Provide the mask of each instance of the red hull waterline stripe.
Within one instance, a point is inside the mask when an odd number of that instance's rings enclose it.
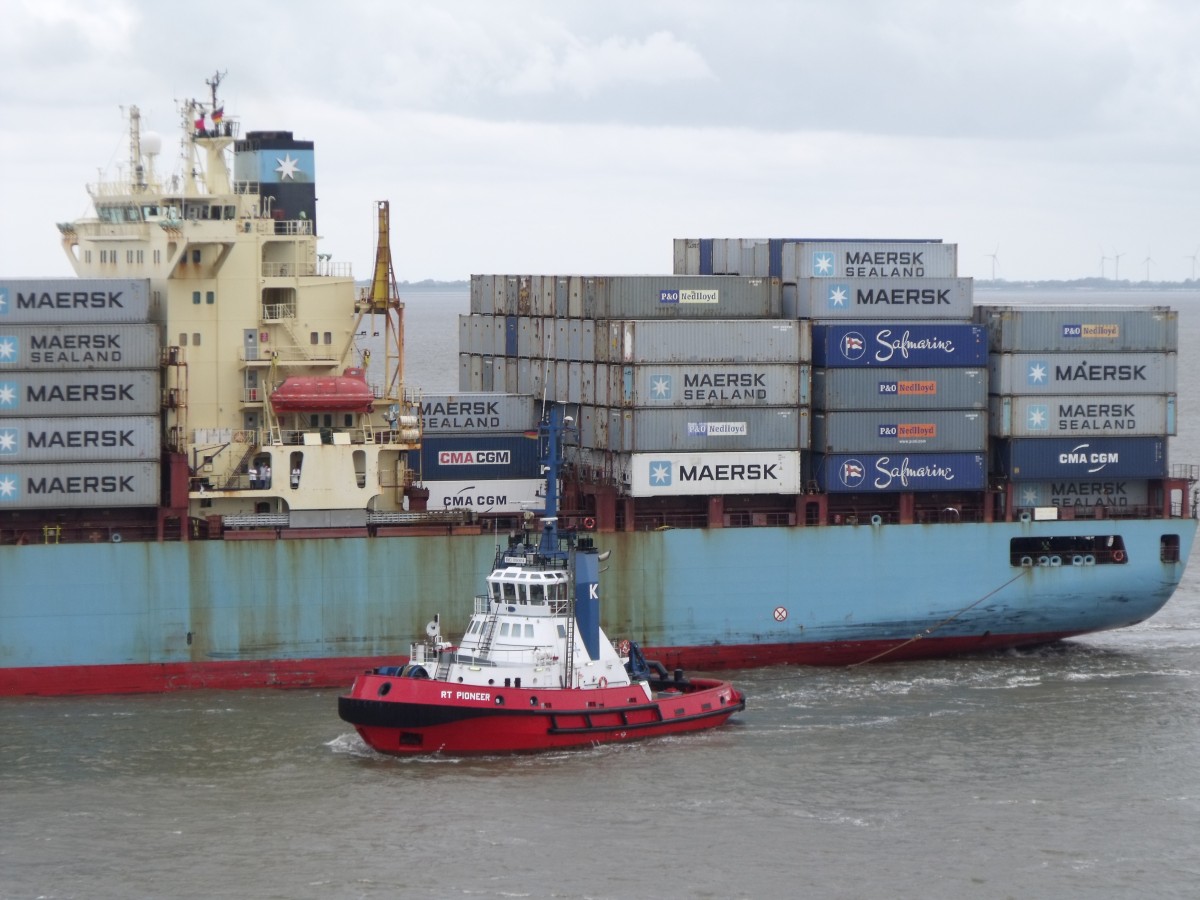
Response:
[[[173,692],[187,690],[231,690],[261,688],[348,688],[357,675],[385,662],[401,661],[404,657],[342,657],[289,660],[260,660],[183,663],[29,667],[0,669],[0,696],[66,696]],[[645,656],[661,661],[668,668],[708,671],[787,665],[847,666],[871,661],[882,662],[945,657],[967,653],[1037,645],[1073,636],[1075,632],[993,635],[895,640],[644,648]]]

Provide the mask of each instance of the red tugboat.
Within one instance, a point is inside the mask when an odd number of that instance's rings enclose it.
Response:
[[[429,623],[425,641],[413,643],[408,664],[376,668],[357,677],[349,693],[339,697],[338,712],[375,751],[395,755],[529,752],[624,741],[715,728],[746,707],[744,695],[726,680],[687,678],[679,669],[670,674],[660,664],[646,661],[634,642],[610,643],[599,624],[599,564],[603,559],[590,537],[559,529],[556,518],[558,465],[563,427],[556,407],[541,428],[547,477],[546,509],[537,543],[530,532],[510,537],[508,546],[498,550],[485,595],[476,596],[473,616],[457,647],[442,639],[439,616]]]

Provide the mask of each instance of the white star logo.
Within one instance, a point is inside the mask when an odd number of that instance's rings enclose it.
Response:
[[[15,385],[11,383],[0,383],[0,406],[16,406],[16,398],[17,394]]]
[[[8,337],[0,337],[0,362],[6,361],[10,361],[16,358],[16,351],[17,347],[15,339]]]
[[[658,484],[668,483],[669,479],[669,467],[665,464],[657,464],[651,467],[651,479],[653,483]]]
[[[16,429],[5,429],[0,431],[0,453],[15,453],[17,449],[17,445],[18,437]]]
[[[1035,488],[1027,488],[1023,491],[1021,505],[1026,506],[1034,506],[1038,505],[1038,490]]]
[[[275,171],[280,173],[281,180],[294,180],[296,174],[298,170],[299,159],[292,159],[289,152],[283,159],[277,159],[280,165],[276,167]]]
[[[1029,413],[1029,428],[1044,428],[1046,424],[1047,412],[1045,407],[1031,407]]]
[[[833,270],[833,254],[829,252],[816,252],[813,256],[813,265],[814,273],[819,276],[832,274]]]
[[[842,285],[838,285],[830,290],[829,301],[831,307],[844,307],[848,298],[848,289]]]
[[[1031,384],[1040,384],[1046,381],[1047,375],[1047,370],[1045,364],[1041,363],[1032,363],[1029,370],[1028,379]]]
[[[15,479],[11,476],[0,476],[0,499],[8,499],[16,496],[17,484]]]
[[[655,398],[664,398],[669,396],[670,390],[670,379],[664,376],[660,376],[652,379],[652,393]]]

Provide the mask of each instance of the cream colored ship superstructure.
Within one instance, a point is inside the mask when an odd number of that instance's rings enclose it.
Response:
[[[96,216],[60,226],[64,248],[80,277],[149,278],[151,318],[161,326],[163,338],[163,437],[167,460],[172,456],[170,504],[183,517],[179,496],[188,495],[187,515],[232,526],[273,524],[288,528],[354,528],[404,506],[407,451],[419,443],[418,420],[402,393],[401,309],[387,251],[387,203],[379,203],[380,251],[374,287],[358,298],[350,267],[318,252],[312,142],[295,140],[290,131],[239,133],[239,121],[226,115],[218,99],[219,73],[209,81],[210,99],[182,101],[180,172],[164,179],[157,171],[158,137],[142,131],[138,108],[129,109],[130,159],[123,177],[89,186]],[[333,394],[326,404],[321,391],[355,379],[369,383],[371,404],[350,409]],[[309,388],[307,401],[274,411],[270,397],[289,380]],[[388,350],[378,361],[356,349],[355,335],[361,329],[386,335]]]

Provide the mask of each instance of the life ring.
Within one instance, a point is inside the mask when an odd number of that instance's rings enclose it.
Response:
[[[590,530],[594,529],[595,525],[595,519],[591,517],[583,518],[583,526],[585,530]]]
[[[1112,557],[1115,563],[1122,563],[1125,559],[1125,552],[1119,549],[1114,551],[1113,552]]]
[[[623,639],[618,642],[617,648],[618,652],[621,657],[628,657],[631,649],[631,642],[627,639]]]
[[[598,680],[597,684],[599,688],[603,689],[607,687],[608,683],[607,678],[602,675]]]

